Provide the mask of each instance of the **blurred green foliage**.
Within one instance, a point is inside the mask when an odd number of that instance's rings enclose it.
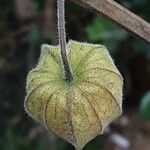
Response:
[[[17,129],[10,127],[12,126],[7,126],[7,129],[4,136],[2,137],[0,137],[0,149],[3,150],[48,150],[49,145],[45,142],[40,140],[31,140],[27,137],[26,136],[22,136],[17,130]]]
[[[142,118],[146,120],[150,120],[150,91],[146,93],[143,97],[141,101],[140,108],[140,114]]]
[[[89,24],[85,29],[86,34],[87,38],[90,42],[98,43],[102,43],[102,44],[107,46],[111,52],[112,53],[116,53],[117,49],[117,48],[119,41],[121,41],[127,38],[128,35],[126,31],[122,29],[118,28],[119,27],[111,22],[110,22],[104,18],[100,17],[95,17]]]
[[[44,8],[45,1],[43,0],[31,0],[36,4],[36,7],[39,8],[37,9],[42,11]]]

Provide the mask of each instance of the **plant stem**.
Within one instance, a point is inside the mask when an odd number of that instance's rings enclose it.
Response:
[[[66,49],[66,36],[65,21],[65,0],[57,0],[57,10],[58,8],[57,12],[58,11],[57,15],[58,23],[58,30],[59,42],[61,53],[61,57],[63,65],[64,72],[65,76],[65,80],[71,82],[69,81],[73,80],[73,76],[69,65]]]

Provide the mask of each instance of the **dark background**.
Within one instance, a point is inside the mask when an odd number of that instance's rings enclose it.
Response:
[[[43,127],[34,121],[25,113],[23,105],[24,103],[26,78],[28,71],[35,66],[39,57],[41,44],[45,43],[57,45],[58,43],[56,21],[56,0],[0,0],[0,150],[73,150],[73,147],[61,139],[50,133]],[[150,45],[121,29],[120,27],[103,17],[98,15],[90,10],[81,7],[67,0],[66,3],[66,19],[67,39],[103,44],[107,47],[124,78],[123,115],[108,127],[103,136],[99,136],[88,144],[85,148],[85,150],[119,150],[150,150],[150,66]],[[150,0],[116,0],[121,4],[149,22],[150,20]]]

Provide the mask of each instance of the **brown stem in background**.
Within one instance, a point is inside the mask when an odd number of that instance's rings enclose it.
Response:
[[[141,18],[130,11],[113,0],[70,0],[73,1],[79,4],[92,9],[110,19],[118,24],[126,30],[129,31],[134,34],[138,37],[142,38],[144,40],[149,43],[150,43],[150,24]]]

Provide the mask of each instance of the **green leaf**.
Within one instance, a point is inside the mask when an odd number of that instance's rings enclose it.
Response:
[[[115,54],[117,50],[117,45],[119,40],[120,41],[126,39],[128,35],[128,33],[122,29],[118,28],[118,26],[110,22],[104,18],[99,17],[95,17],[85,28],[85,32],[87,40],[94,43],[103,43],[103,45],[107,45],[108,49],[111,49],[110,53],[114,55]]]
[[[140,106],[140,115],[143,119],[148,120],[150,120],[150,91],[146,93],[142,99]]]

